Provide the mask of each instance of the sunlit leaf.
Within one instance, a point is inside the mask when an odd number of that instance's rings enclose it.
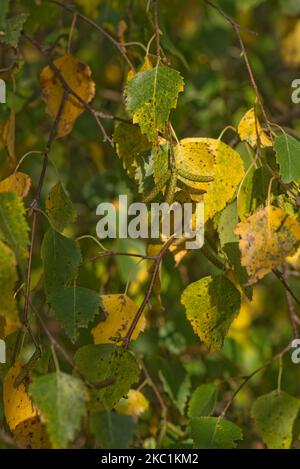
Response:
[[[201,199],[204,203],[204,212],[206,220],[210,219],[218,212],[223,209],[232,198],[244,174],[243,164],[239,154],[230,147],[221,141],[209,138],[184,138],[175,149],[176,167],[183,169],[189,173],[200,176],[211,176],[215,179],[211,182],[202,182],[192,181],[181,176],[178,177],[189,187],[205,192]]]
[[[241,119],[238,125],[238,132],[240,137],[242,141],[246,141],[251,147],[256,147],[259,143],[261,147],[268,147],[272,146],[272,141],[268,135],[263,131],[259,122],[255,115],[255,111],[252,107]]]
[[[171,109],[176,107],[179,92],[183,90],[184,81],[178,71],[168,67],[162,66],[136,74],[128,82],[125,90],[126,104],[127,109],[132,115],[133,119],[133,123],[138,123],[142,131],[150,141],[156,141],[158,136],[158,132],[165,130],[165,126],[170,114]]]
[[[99,323],[96,327],[92,329],[92,332],[95,344],[108,343],[114,342],[119,339],[125,337],[132,322],[138,310],[138,306],[127,296],[122,294],[114,294],[110,295],[101,295],[101,305],[105,315],[105,319]],[[145,317],[142,315],[132,335],[132,340],[136,339],[145,326]]]
[[[259,210],[243,222],[239,223],[235,231],[240,237],[239,245],[242,256],[242,265],[246,267],[251,283],[255,283],[259,279],[264,277],[265,275],[281,265],[287,255],[291,255],[295,252],[300,243],[300,226],[296,219],[289,215],[281,209],[274,206],[268,206]]]
[[[28,193],[30,189],[31,183],[31,179],[27,174],[20,172],[16,172],[0,182],[0,192],[14,192],[21,198],[25,198]]]
[[[144,413],[149,407],[149,402],[145,396],[138,390],[130,389],[126,397],[122,398],[118,403],[116,407],[117,412],[127,415],[130,415],[138,417]]]

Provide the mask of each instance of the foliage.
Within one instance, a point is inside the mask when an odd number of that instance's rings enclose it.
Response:
[[[291,102],[292,84],[300,64],[300,9],[297,0],[229,0],[225,2],[166,0],[102,0],[65,2],[46,0],[2,0],[0,12],[0,79],[6,81],[6,103],[0,103],[0,338],[6,340],[7,362],[0,364],[0,386],[2,397],[0,447],[45,448],[300,448],[299,366],[291,361],[291,340],[299,338],[300,212],[300,138],[299,107]],[[184,241],[162,236],[158,239],[108,239],[100,242],[96,237],[96,208],[100,202],[111,202],[120,214],[119,194],[127,195],[129,202],[145,201],[150,212],[150,202],[192,203],[192,225],[198,203],[204,202],[205,242],[201,249],[187,251]]]

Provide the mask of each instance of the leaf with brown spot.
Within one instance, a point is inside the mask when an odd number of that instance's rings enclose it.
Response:
[[[92,329],[92,333],[94,338],[94,344],[117,342],[113,339],[119,339],[125,337],[132,322],[138,310],[138,306],[127,296],[122,294],[112,294],[110,295],[101,295],[101,301],[102,307],[106,315],[106,319],[100,322],[97,326]],[[145,326],[145,319],[142,315],[132,336],[132,340],[136,339]]]
[[[300,244],[300,226],[296,219],[289,215],[283,210],[274,206],[268,206],[259,210],[244,221],[239,223],[235,229],[235,233],[240,236],[239,246],[242,256],[242,265],[246,267],[250,279],[250,283],[254,283],[279,266],[285,260],[286,256],[291,255],[296,252],[297,248]]]
[[[21,373],[22,367],[20,363],[16,362],[14,366],[11,367],[5,377],[4,382],[3,390],[4,412],[7,423],[12,431],[16,428],[18,424],[28,419],[36,417],[38,413],[37,409],[34,407],[23,383],[17,387],[14,387],[14,383],[17,376]]]
[[[241,119],[238,125],[238,133],[242,141],[248,142],[250,146],[255,147],[258,145],[258,137],[259,141],[261,147],[272,147],[272,141],[267,134],[263,131],[259,122],[255,115],[254,108],[251,108]]]

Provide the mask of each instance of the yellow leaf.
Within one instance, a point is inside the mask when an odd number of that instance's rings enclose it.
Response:
[[[287,256],[286,261],[289,264],[296,270],[299,270],[300,268],[300,250],[298,247],[298,249],[295,254],[294,254],[291,256]]]
[[[242,265],[246,267],[250,279],[250,283],[254,283],[277,267],[284,261],[286,256],[291,255],[295,252],[300,243],[300,225],[293,217],[289,215],[283,210],[274,206],[268,206],[259,210],[247,219],[237,225],[235,233],[241,237],[239,244],[242,257]]]
[[[16,388],[14,387],[14,383],[22,368],[21,364],[17,362],[14,366],[11,367],[5,377],[4,382],[3,390],[4,412],[7,423],[12,431],[16,428],[18,424],[28,419],[36,417],[38,414],[37,410],[33,406],[33,404],[27,392],[23,383]]]
[[[112,343],[117,343],[113,338],[120,338],[125,337],[132,322],[138,310],[138,306],[128,297],[122,294],[111,294],[109,295],[102,295],[101,299],[103,310],[106,315],[106,319],[102,321],[94,328],[92,330],[95,344]],[[132,339],[136,339],[145,326],[145,319],[142,315],[132,336]]]
[[[95,94],[95,84],[91,78],[91,71],[88,66],[80,62],[69,54],[65,54],[53,62],[60,72],[66,82],[69,86],[84,102],[89,103],[93,98]],[[59,79],[48,65],[42,71],[40,77],[42,88],[43,97],[46,103],[46,110],[54,120],[61,105],[62,98],[64,93],[64,89]],[[64,106],[57,130],[57,136],[62,137],[71,132],[76,119],[81,115],[84,110],[84,106],[73,96],[69,94]]]
[[[299,66],[300,62],[300,19],[297,19],[293,26],[289,22],[287,30],[287,34],[282,38],[281,43],[281,53],[282,59],[286,65],[292,68]]]
[[[31,183],[31,179],[27,174],[20,172],[15,172],[5,179],[0,182],[0,192],[14,192],[21,198],[25,198],[28,193],[30,189]]]
[[[16,442],[20,448],[29,449],[50,449],[51,446],[47,432],[45,423],[41,422],[40,417],[35,417],[23,421],[18,424],[13,432],[14,438]]]
[[[116,407],[117,412],[127,415],[138,417],[142,414],[147,410],[149,406],[149,402],[146,398],[140,391],[134,390],[130,390],[126,398],[122,398],[119,402]]]
[[[223,209],[232,198],[244,174],[243,163],[238,153],[226,144],[219,140],[208,138],[184,138],[175,149],[176,166],[187,172],[196,176],[211,176],[215,179],[211,182],[202,182],[192,181],[181,176],[179,178],[189,187],[206,192],[198,199],[204,202],[205,221],[211,218],[218,212]]]
[[[242,141],[246,141],[250,145],[253,147],[256,147],[258,143],[258,137],[259,135],[260,147],[272,147],[272,142],[268,135],[263,131],[259,122],[256,118],[254,108],[251,108],[241,119],[238,125],[238,133]]]

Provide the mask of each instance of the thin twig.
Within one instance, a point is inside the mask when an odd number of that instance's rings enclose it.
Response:
[[[243,381],[242,382],[237,388],[224,408],[221,414],[222,419],[224,417],[231,406],[234,400],[237,395],[246,384],[258,373],[266,368],[272,363],[277,360],[283,357],[291,348],[291,344],[287,345],[284,349],[268,359],[265,363],[256,369],[250,374],[247,376],[243,377]]]
[[[298,305],[300,305],[300,301],[291,289],[289,285],[281,272],[276,269],[274,269],[273,272],[275,275],[280,281],[288,292]]]
[[[230,23],[232,27],[236,27],[240,29],[253,35],[258,36],[258,33],[254,31],[244,27],[240,25],[236,22],[227,14],[219,7],[209,0],[203,0],[203,1],[214,9]]]
[[[130,60],[123,45],[118,42],[106,29],[96,23],[91,19],[87,17],[76,9],[73,5],[64,4],[56,0],[45,0],[50,3],[55,4],[59,6],[67,11],[71,12],[73,15],[76,14],[78,18],[82,19],[85,22],[91,26],[99,32],[109,40],[119,51],[133,72],[137,71],[134,66]]]
[[[13,363],[15,362],[18,354],[20,345],[22,342],[25,330],[28,331],[36,347],[36,351],[40,352],[40,348],[31,329],[29,322],[29,312],[30,290],[32,268],[32,264],[35,242],[38,212],[34,209],[32,217],[31,236],[30,243],[28,263],[25,286],[25,300],[22,320],[23,328],[19,331],[16,342],[13,355]],[[36,207],[39,203],[49,158],[49,154],[51,150],[53,142],[55,138],[58,125],[63,111],[64,105],[68,95],[69,94],[65,91],[62,98],[57,114],[53,122],[44,152],[44,158],[42,167],[34,199],[31,205],[32,208]]]
[[[160,34],[161,34],[159,26],[158,15],[158,0],[152,0],[153,9],[154,17],[154,24],[156,40],[157,58],[157,63],[161,62],[160,61],[161,50],[160,41]]]
[[[155,255],[153,256],[127,252],[109,251],[104,251],[95,256],[91,258],[89,258],[83,263],[92,262],[99,259],[99,258],[108,257],[125,256],[129,257],[133,257],[143,259],[155,260],[158,257]]]
[[[299,318],[296,313],[293,301],[293,297],[291,293],[290,292],[290,288],[288,289],[285,285],[289,286],[288,277],[288,275],[286,265],[283,265],[283,270],[282,277],[285,283],[284,285],[285,287],[285,293],[287,301],[289,318],[290,320],[292,331],[294,339],[298,339],[299,337],[299,333],[298,328],[300,323]]]
[[[128,347],[133,333],[144,310],[150,299],[155,283],[157,275],[158,274],[161,262],[164,255],[168,250],[174,240],[174,235],[169,238],[169,239],[163,246],[161,250],[156,257],[154,266],[150,282],[145,296],[143,301],[140,306],[132,322],[126,335],[123,339],[125,347]]]

